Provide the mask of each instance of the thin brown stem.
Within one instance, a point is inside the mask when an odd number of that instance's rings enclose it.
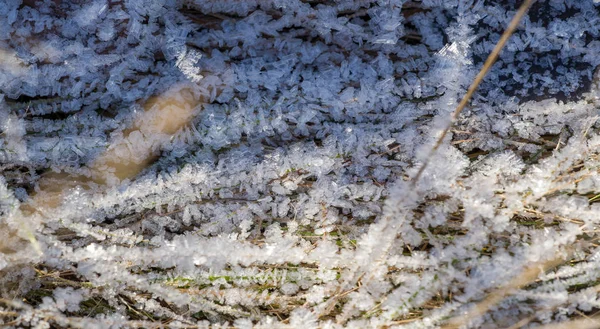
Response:
[[[470,100],[485,76],[489,71],[496,60],[504,46],[519,24],[523,17],[535,0],[525,0],[502,35],[500,39],[486,60],[483,66],[468,89],[467,92],[452,114],[451,119],[436,142],[423,164],[413,179],[410,185],[415,186],[419,180],[427,166],[431,158],[442,144],[444,139],[453,126],[458,117]]]

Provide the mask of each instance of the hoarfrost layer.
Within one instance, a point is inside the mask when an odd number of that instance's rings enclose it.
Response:
[[[0,258],[3,324],[16,326],[147,327],[167,320],[170,327],[216,326],[259,327],[437,327],[492,295],[504,297],[480,315],[462,319],[464,327],[506,328],[526,318],[532,326],[594,313],[598,308],[597,231],[600,193],[598,115],[600,49],[599,8],[596,1],[548,1],[535,3],[415,187],[410,184],[459,101],[518,7],[516,1],[140,1],[14,1],[0,3],[0,168]],[[25,210],[45,192],[47,177],[61,177],[65,192],[51,212]],[[556,266],[552,273],[532,272],[531,268],[547,269]]]

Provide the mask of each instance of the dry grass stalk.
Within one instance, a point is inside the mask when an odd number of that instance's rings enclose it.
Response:
[[[562,257],[557,257],[557,258],[533,265],[527,268],[509,282],[501,287],[489,293],[486,298],[478,303],[463,315],[452,318],[441,328],[445,329],[454,329],[467,325],[472,321],[480,317],[507,297],[513,294],[519,289],[535,281],[541,273],[564,263],[565,259]]]
[[[510,37],[518,26],[523,17],[535,0],[525,0],[518,10],[507,28],[502,35],[500,39],[486,60],[483,66],[469,87],[465,95],[453,113],[451,119],[431,150],[427,157],[412,181],[413,187],[418,182],[433,155],[442,144],[444,139],[453,126],[461,112],[462,112],[485,77],[498,57],[501,51]]]

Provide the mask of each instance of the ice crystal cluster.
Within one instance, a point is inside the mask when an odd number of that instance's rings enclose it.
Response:
[[[600,308],[600,249],[597,242],[600,219],[600,75],[600,4],[592,0],[540,0],[530,8],[491,70],[436,152],[430,152],[458,103],[522,2],[512,0],[93,0],[0,0],[0,327],[156,328],[437,328],[529,328],[593,317]],[[427,167],[418,181],[412,180],[425,161]]]

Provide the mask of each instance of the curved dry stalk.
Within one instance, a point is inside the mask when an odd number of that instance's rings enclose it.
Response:
[[[535,281],[541,273],[543,273],[552,268],[559,266],[565,262],[565,258],[559,256],[550,260],[530,266],[524,270],[514,278],[506,284],[488,294],[485,299],[479,302],[463,315],[452,318],[441,328],[444,329],[454,329],[459,328],[467,324],[483,315],[493,307],[509,296],[513,294],[519,289]]]
[[[156,157],[157,152],[165,142],[191,119],[197,107],[202,101],[190,89],[180,85],[175,85],[160,95],[148,99],[143,105],[144,111],[140,113],[134,121],[133,126],[125,130],[122,138],[114,140],[112,144],[88,166],[89,175],[83,176],[78,176],[68,173],[46,172],[38,182],[39,190],[22,209],[26,215],[34,211],[39,212],[59,206],[62,201],[63,194],[71,188],[80,187],[86,188],[92,185],[113,185],[123,180],[133,178],[146,167],[151,164]]]
[[[192,119],[197,112],[198,106],[209,101],[207,96],[196,93],[190,88],[184,84],[176,84],[158,96],[151,97],[142,105],[143,109],[135,120],[133,125],[122,133],[122,138],[114,140],[112,144],[88,166],[88,175],[75,175],[68,173],[46,172],[38,182],[36,191],[27,202],[21,205],[20,210],[23,216],[18,227],[12,227],[0,228],[14,232],[11,235],[29,242],[40,256],[42,252],[33,232],[37,226],[33,215],[37,214],[47,218],[50,211],[60,206],[67,191],[77,187],[88,189],[94,186],[109,186],[126,179],[132,179],[145,168],[154,162],[160,149],[169,141],[171,137]],[[15,248],[15,240],[8,243],[13,247],[6,247],[4,242],[0,241],[0,252],[13,254],[23,246]],[[223,86],[217,86],[217,95]]]

